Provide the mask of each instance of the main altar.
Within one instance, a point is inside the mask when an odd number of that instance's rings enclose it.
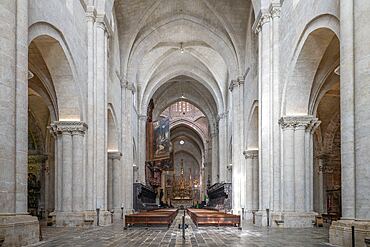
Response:
[[[172,191],[171,202],[174,207],[191,207],[193,204],[193,181],[190,174],[188,178],[185,177],[183,164],[183,160],[181,160],[181,166],[180,175],[178,176],[177,177],[175,171],[173,175],[172,186]]]

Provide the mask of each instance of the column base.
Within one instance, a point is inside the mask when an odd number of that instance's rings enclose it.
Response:
[[[271,214],[271,226],[273,227],[288,228],[310,228],[314,226],[315,215],[319,215],[315,212],[277,212]]]
[[[270,212],[269,219],[269,225],[268,222],[267,211],[257,211],[255,217],[255,224],[258,226],[269,226],[279,228],[309,228],[313,227],[313,223],[317,214],[318,213],[312,212]]]
[[[39,234],[40,232],[39,227],[39,223],[37,217],[32,216],[28,215],[0,215],[0,246],[22,246],[31,244],[39,242]]]
[[[87,227],[92,226],[96,224],[96,212],[94,211],[84,211],[82,212],[54,212],[50,214],[53,217],[53,221],[57,227]]]
[[[255,213],[255,225],[262,227],[264,226],[268,226],[267,221],[267,215],[266,211],[265,211],[260,210]]]
[[[365,238],[370,238],[370,221],[343,220],[339,220],[337,221],[333,221],[329,231],[329,240],[330,244],[342,246],[352,246],[352,231],[351,227],[354,226],[355,234],[355,246],[366,246],[365,242]]]
[[[112,216],[110,212],[108,211],[100,211],[99,220],[99,226],[107,226],[112,224]]]

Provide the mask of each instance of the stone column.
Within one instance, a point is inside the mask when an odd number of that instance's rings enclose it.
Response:
[[[56,160],[57,167],[56,172],[56,203],[55,214],[57,226],[78,226],[84,224],[85,216],[85,199],[84,194],[86,177],[84,173],[85,168],[84,155],[84,138],[87,126],[84,122],[76,121],[56,121],[51,124],[50,128],[55,137],[56,148],[55,149],[57,159]]]
[[[243,188],[242,187],[242,166],[244,162],[243,151],[243,139],[244,135],[243,133],[244,127],[243,123],[244,123],[243,107],[244,105],[243,101],[244,97],[244,78],[239,78],[235,80],[232,80],[229,89],[232,94],[232,117],[233,121],[232,132],[232,145],[233,149],[232,154],[232,161],[233,165],[232,172],[232,185],[233,201],[232,205],[233,209],[233,213],[240,214],[241,212],[242,200],[244,200],[244,195],[242,195]]]
[[[0,19],[1,23],[0,44],[0,57],[2,57],[0,64],[0,113],[1,117],[0,126],[0,227],[0,237],[5,237],[4,245],[14,246],[31,244],[37,242],[39,237],[38,222],[36,217],[29,216],[27,212],[27,161],[28,145],[27,141],[28,137],[28,113],[27,109],[28,91],[28,20],[28,0],[14,0],[12,1],[0,1]]]
[[[223,113],[218,115],[219,127],[218,135],[219,149],[219,182],[227,182],[227,164],[228,166],[227,158],[227,113]]]
[[[274,212],[279,211],[281,206],[281,194],[280,179],[281,175],[280,158],[280,129],[278,123],[280,116],[280,104],[279,63],[280,39],[279,35],[280,11],[281,7],[279,3],[271,3],[268,9],[262,9],[257,17],[253,28],[258,35],[259,65],[258,86],[259,84],[259,114],[259,162],[260,184],[259,188],[260,192],[260,200],[259,204],[260,210],[257,214],[256,221],[258,225],[267,225],[267,216],[266,209],[274,215]]]
[[[311,136],[314,131],[320,122],[315,118],[311,116],[288,116],[281,118],[279,122],[282,128],[283,150],[283,161],[282,159],[283,173],[282,180],[283,200],[281,216],[280,220],[284,220],[283,227],[312,227],[312,220],[314,220],[315,213],[312,212],[312,206],[307,204],[312,204],[312,199],[306,194],[311,195],[313,188],[310,182],[313,175],[310,169],[305,169],[308,167],[313,167],[312,159],[308,159],[312,154],[312,145],[308,138],[305,137],[306,134]]]
[[[122,199],[123,194],[121,190],[122,189],[123,189],[122,177],[122,173],[121,158],[122,154],[119,152],[108,152],[108,165],[109,163],[111,169],[109,173],[112,174],[109,176],[111,180],[108,180],[108,183],[110,183],[111,190],[110,191],[110,207],[109,209],[114,211],[114,218],[116,219],[120,219],[121,215],[121,208],[123,201],[123,197]]]
[[[106,41],[107,37],[106,34],[108,26],[105,15],[99,15],[98,13],[96,21],[96,59],[95,63],[96,69],[96,85],[95,92],[96,116],[95,120],[96,126],[95,137],[96,143],[95,166],[96,200],[96,208],[100,209],[101,216],[106,214],[107,206],[107,103],[107,98],[106,100],[107,90],[106,69],[107,53]],[[100,217],[100,222],[104,224],[102,217]]]
[[[86,159],[87,163],[86,170],[86,192],[85,196],[86,202],[86,208],[94,218],[96,206],[96,195],[95,174],[94,174],[96,166],[96,151],[97,147],[96,138],[96,107],[97,107],[95,95],[96,95],[95,84],[96,83],[95,76],[95,57],[96,53],[95,46],[95,33],[96,9],[92,6],[88,6],[86,11],[87,29],[87,68],[88,66],[87,75],[87,123],[89,127],[89,134],[87,137],[87,146]]]
[[[258,70],[259,71],[258,78],[259,97],[258,99],[259,103],[258,112],[259,120],[258,118],[259,128],[259,144],[260,160],[259,158],[260,168],[260,183],[260,203],[259,201],[260,210],[257,214],[256,221],[257,225],[263,226],[267,226],[267,220],[266,209],[271,209],[271,178],[272,176],[271,171],[272,165],[271,152],[272,154],[271,145],[272,135],[271,124],[271,115],[272,111],[271,106],[272,101],[271,94],[271,47],[271,24],[270,22],[271,16],[268,10],[262,9],[258,15],[253,28],[258,35],[258,65],[259,63]]]
[[[122,149],[123,153],[122,164],[122,201],[121,207],[124,207],[124,213],[131,213],[133,206],[133,185],[134,181],[133,166],[134,164],[133,155],[133,123],[132,119],[133,115],[133,96],[135,92],[135,88],[133,84],[124,79],[120,75],[121,87],[121,98],[122,102],[121,106],[122,112],[121,116],[122,122]]]
[[[136,164],[138,168],[137,173],[138,171],[138,175],[137,178],[139,183],[146,184],[145,178],[145,174],[146,144],[146,126],[147,116],[145,115],[140,115],[138,121],[139,140],[138,153],[138,164]]]
[[[212,158],[211,179],[211,183],[212,185],[219,182],[219,165],[218,156],[219,152],[218,147],[218,130],[216,129],[215,131],[211,133],[212,147]]]
[[[342,176],[342,219],[332,224],[329,235],[331,243],[338,245],[351,246],[351,226],[355,226],[355,232],[356,246],[364,246],[364,238],[370,236],[370,185],[369,181],[370,175],[370,157],[368,149],[370,145],[370,115],[369,111],[370,103],[369,97],[370,87],[370,76],[368,72],[369,57],[370,51],[369,27],[370,17],[368,14],[370,10],[370,2],[365,0],[360,0],[356,1],[340,1],[340,8],[341,24],[340,28],[341,54],[340,74],[341,80],[341,163],[342,168],[341,172]]]
[[[245,205],[246,219],[250,220],[251,218],[252,220],[252,211],[254,210],[258,210],[258,199],[259,201],[258,194],[258,150],[247,150],[243,152],[246,160],[245,165],[245,175],[246,179],[245,194]]]

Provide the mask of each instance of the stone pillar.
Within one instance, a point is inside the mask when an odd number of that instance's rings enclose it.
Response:
[[[4,245],[14,246],[31,244],[37,242],[39,237],[39,227],[37,218],[27,214],[27,181],[28,125],[28,110],[27,112],[28,88],[28,4],[28,0],[14,0],[12,1],[0,1],[0,19],[1,23],[0,44],[0,57],[2,57],[0,64],[0,113],[1,117],[0,128],[0,238],[5,238]]]
[[[312,147],[310,139],[313,133],[320,123],[317,119],[311,116],[288,116],[281,118],[279,122],[282,129],[283,147],[283,158],[282,162],[283,170],[282,182],[283,198],[282,211],[279,220],[283,220],[283,224],[282,227],[312,227],[312,222],[314,219],[315,214],[312,210],[312,201],[309,195],[312,194],[313,187],[310,181],[313,175],[311,170],[306,168],[313,166],[312,159],[307,159],[314,154],[312,154]]]
[[[96,85],[95,92],[96,116],[95,120],[96,126],[95,136],[96,146],[96,152],[95,156],[96,162],[95,166],[96,196],[96,208],[99,208],[101,214],[106,214],[107,206],[107,107],[108,103],[106,98],[107,94],[107,81],[106,74],[107,48],[106,44],[107,36],[107,21],[105,15],[97,15],[96,24],[96,59],[95,63],[96,69]],[[100,222],[103,223],[102,217],[100,217]]]
[[[228,163],[227,158],[227,113],[223,113],[218,115],[219,127],[218,135],[219,149],[219,182],[227,182],[227,167]]]
[[[244,78],[239,78],[235,80],[232,80],[229,89],[232,93],[232,125],[232,148],[233,146],[232,155],[232,185],[233,201],[232,205],[233,209],[233,213],[240,214],[242,205],[242,200],[244,200],[244,195],[242,195],[243,188],[242,187],[242,166],[244,162],[243,152],[244,122],[244,113],[243,109],[244,103],[243,101],[244,97]]]
[[[258,118],[259,128],[259,144],[260,160],[259,158],[260,168],[260,183],[259,187],[260,191],[260,203],[259,201],[260,210],[257,214],[256,221],[257,225],[263,226],[267,226],[267,220],[266,209],[271,209],[271,179],[272,175],[271,173],[272,161],[270,156],[272,152],[271,147],[272,134],[271,127],[271,115],[272,111],[271,106],[272,101],[270,88],[271,82],[271,39],[270,20],[271,16],[268,10],[262,9],[258,16],[254,25],[254,29],[258,36],[258,65],[259,63],[258,72],[259,70],[258,78],[259,97],[258,99],[259,103],[258,112],[259,120]]]
[[[120,78],[121,84],[121,98],[122,102],[121,106],[122,112],[121,116],[122,122],[122,149],[123,153],[122,164],[122,202],[121,207],[123,207],[125,213],[131,213],[133,208],[133,188],[134,178],[133,167],[134,163],[133,156],[133,150],[134,146],[133,139],[133,123],[132,119],[133,115],[133,96],[135,92],[135,88],[133,84],[122,78]]]
[[[121,215],[121,208],[123,201],[123,197],[122,199],[123,194],[121,190],[123,188],[122,177],[123,172],[122,174],[121,158],[122,154],[119,152],[108,152],[108,163],[110,166],[110,171],[108,172],[110,180],[108,179],[109,186],[111,187],[109,195],[110,208],[108,209],[114,211],[114,218],[116,219],[120,219]]]
[[[218,132],[216,129],[212,134],[211,132],[212,148],[212,158],[211,179],[211,183],[212,185],[219,182],[219,165],[218,156],[219,152],[218,147]]]
[[[267,225],[267,210],[272,213],[280,210],[281,204],[281,194],[280,179],[281,175],[280,158],[280,131],[278,121],[280,114],[280,106],[279,61],[280,39],[279,35],[280,9],[281,7],[279,3],[271,3],[268,9],[262,9],[257,17],[253,28],[258,35],[258,47],[259,52],[258,56],[259,72],[258,78],[259,92],[259,105],[258,109],[259,123],[259,164],[260,181],[259,179],[260,200],[259,204],[260,210],[257,214],[256,220],[257,224],[263,226]]]
[[[251,211],[258,210],[258,199],[259,201],[258,194],[258,150],[248,150],[243,152],[246,160],[245,165],[245,175],[244,175],[246,179],[245,194],[245,208],[246,216],[245,214],[246,219],[251,220],[253,215]]]
[[[139,183],[146,184],[145,178],[145,174],[146,144],[146,126],[147,116],[145,115],[140,115],[138,121],[139,140],[138,153],[138,164],[136,164],[138,168],[137,173],[138,171],[138,175],[137,178]]]
[[[56,146],[55,150],[57,159],[56,162],[57,166],[56,173],[56,202],[55,213],[54,211],[57,226],[79,226],[84,224],[85,218],[85,185],[86,177],[84,173],[85,169],[84,154],[84,138],[87,126],[84,122],[76,121],[56,121],[51,124],[50,129],[54,133]]]
[[[356,246],[364,246],[364,237],[370,237],[370,185],[369,181],[370,175],[370,157],[368,149],[370,145],[370,114],[368,110],[370,106],[369,94],[370,90],[368,67],[370,60],[369,56],[370,52],[369,26],[370,18],[368,14],[370,10],[370,2],[365,0],[360,0],[356,1],[340,1],[340,8],[341,24],[340,28],[341,54],[340,74],[341,80],[341,141],[342,207],[342,219],[331,225],[329,236],[331,244],[346,246],[351,246],[351,226],[355,226],[355,232]]]
[[[86,202],[86,209],[91,212],[92,218],[95,214],[96,204],[96,195],[95,190],[96,186],[95,182],[95,174],[94,174],[96,166],[96,151],[97,147],[96,138],[96,118],[95,114],[97,105],[95,95],[96,94],[95,85],[96,81],[95,80],[95,55],[96,51],[95,46],[95,33],[96,9],[92,6],[88,6],[86,11],[87,29],[87,64],[88,68],[87,73],[87,123],[89,127],[89,135],[87,135],[87,146],[86,159],[87,163],[86,170],[86,192],[85,196]]]

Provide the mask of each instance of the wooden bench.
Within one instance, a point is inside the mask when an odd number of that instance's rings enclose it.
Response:
[[[155,210],[142,212],[134,214],[129,215],[125,215],[125,227],[135,225],[167,225],[169,228],[177,214],[177,210],[175,209],[161,209],[159,210]]]
[[[240,226],[240,215],[227,214],[225,213],[212,210],[196,209],[188,209],[187,211],[194,223],[197,227],[200,225],[218,225],[216,226],[225,225]]]

